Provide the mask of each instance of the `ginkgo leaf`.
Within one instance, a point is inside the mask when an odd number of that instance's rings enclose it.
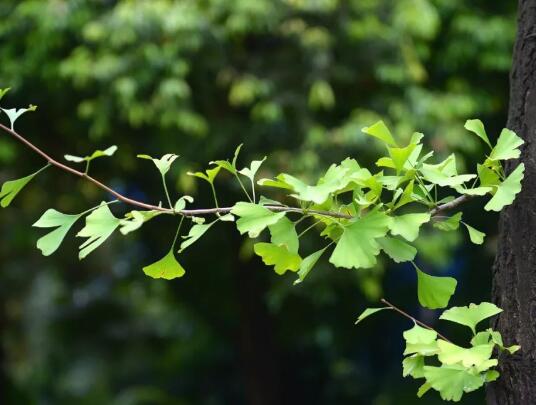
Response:
[[[413,214],[409,214],[394,216],[390,224],[390,230],[393,235],[399,235],[409,241],[414,241],[418,237],[420,228],[422,225],[430,221],[430,214],[426,213],[415,213]]]
[[[490,168],[483,165],[477,164],[477,171],[480,182],[480,187],[487,187],[498,186],[501,182],[499,174],[495,171]]]
[[[519,147],[524,144],[524,141],[512,131],[506,128],[504,128],[501,133],[494,148],[492,150],[489,156],[490,159],[495,160],[502,160],[515,159],[519,158],[521,153]]]
[[[212,169],[208,169],[204,172],[206,173],[200,172],[187,172],[188,175],[206,180],[208,182],[212,185],[217,175],[221,169],[221,168],[222,167],[218,166]]]
[[[479,388],[484,384],[484,380],[479,374],[475,375],[466,368],[460,365],[444,365],[440,367],[424,366],[423,370],[425,379],[430,386],[439,392],[442,399],[452,401],[459,401],[464,392],[470,392]]]
[[[382,250],[393,260],[397,263],[405,262],[410,261],[414,259],[417,253],[416,248],[397,238],[390,237],[386,237],[378,238],[377,241],[381,247]]]
[[[295,228],[295,224],[291,221],[285,216],[284,216],[274,224],[268,226],[271,236],[271,242],[276,245],[284,245],[290,252],[294,253],[298,252],[299,245],[299,241],[297,233]]]
[[[14,130],[14,125],[17,119],[23,114],[27,112],[35,111],[37,108],[37,106],[29,104],[31,105],[27,108],[22,108],[18,109],[14,108],[10,109],[6,109],[0,108],[8,117],[10,121],[11,126],[11,130],[15,131]]]
[[[181,264],[177,261],[174,254],[173,249],[171,249],[163,258],[156,262],[150,265],[143,268],[143,270],[146,275],[156,279],[161,278],[168,280],[181,277],[185,274],[185,271]]]
[[[449,277],[440,277],[428,275],[417,268],[416,269],[418,281],[418,295],[419,303],[424,307],[431,309],[443,308],[447,306],[451,296],[454,294],[457,283],[456,279]]]
[[[362,132],[375,137],[379,139],[385,143],[389,146],[397,147],[397,144],[393,137],[391,133],[383,121],[381,120],[369,127],[363,127]]]
[[[10,204],[19,192],[37,175],[44,170],[50,166],[48,165],[25,177],[14,180],[10,180],[3,183],[0,192],[0,207],[4,208],[10,205]]]
[[[86,237],[87,239],[80,247],[79,256],[80,259],[84,259],[89,254],[106,241],[121,223],[121,220],[113,215],[108,206],[105,202],[102,202],[100,206],[89,215],[86,218],[86,222],[85,227],[76,235],[79,237]]]
[[[475,134],[480,138],[491,148],[492,148],[492,146],[490,142],[486,132],[483,124],[481,120],[477,119],[473,119],[471,120],[467,120],[464,127]]]
[[[327,247],[315,252],[309,255],[302,260],[298,273],[298,279],[293,284],[298,284],[302,282],[307,276],[318,261],[319,259],[327,248]]]
[[[374,211],[361,218],[357,219],[352,223],[344,228],[344,231],[337,244],[329,260],[333,264],[337,267],[352,268],[369,268],[376,264],[376,257],[380,251],[380,246],[377,239],[386,235],[390,224],[391,218],[382,212]]]
[[[141,228],[145,222],[146,222],[161,214],[163,212],[155,210],[141,211],[133,210],[125,215],[125,219],[120,220],[120,232],[124,235],[126,235]]]
[[[64,155],[64,157],[67,161],[71,161],[76,163],[85,162],[89,162],[96,158],[103,157],[111,157],[118,149],[116,145],[113,145],[104,150],[96,150],[90,155],[84,157],[80,157],[71,155]]]
[[[438,353],[437,338],[437,332],[427,329],[415,324],[412,328],[404,332],[403,336],[406,342],[406,347],[403,355],[408,355],[417,354],[423,356],[432,356]]]
[[[381,307],[379,308],[368,308],[366,309],[360,314],[355,322],[355,324],[357,324],[364,320],[366,318],[380,311],[388,309],[392,309],[388,307]]]
[[[503,207],[512,204],[516,196],[521,190],[521,182],[524,177],[524,170],[525,168],[523,162],[497,187],[496,193],[484,207],[485,211],[501,211]]]
[[[157,159],[145,154],[141,154],[136,156],[141,159],[152,160],[155,165],[161,174],[163,176],[167,174],[171,167],[172,163],[180,156],[173,154],[165,154],[161,159]]]
[[[217,221],[217,220],[207,224],[196,224],[191,227],[189,233],[185,238],[185,240],[181,243],[179,253],[183,252],[185,249],[194,243],[204,235]]]
[[[283,246],[273,245],[275,244],[262,242],[254,244],[254,252],[262,258],[263,262],[267,265],[273,265],[276,273],[280,275],[284,274],[288,270],[295,272],[298,271],[302,260],[298,254],[290,252]]]
[[[34,227],[45,228],[57,228],[39,239],[37,242],[37,248],[40,249],[44,256],[48,256],[55,252],[58,249],[66,235],[70,229],[74,224],[83,214],[74,215],[64,214],[54,209],[48,209],[40,218],[40,219],[33,224]]]
[[[6,88],[4,89],[0,89],[0,100],[12,89],[10,88]]]
[[[415,149],[416,145],[411,142],[409,145],[403,148],[388,148],[389,153],[394,166],[398,172],[404,169],[405,165],[414,149]]]
[[[443,340],[438,340],[438,347],[439,349],[438,358],[440,362],[447,365],[451,365],[459,363],[463,364],[464,367],[479,366],[490,358],[493,350],[493,344],[485,344],[476,346],[469,348],[464,348]]]
[[[465,227],[467,228],[471,242],[475,244],[482,244],[486,235],[485,233],[481,232],[467,224],[463,222],[462,222]]]
[[[0,191],[0,206],[4,208],[10,205],[10,204],[15,197],[33,178],[34,174],[18,179],[4,182]]]
[[[237,172],[247,177],[253,182],[256,174],[262,164],[266,159],[266,157],[265,156],[262,160],[252,161],[250,167],[251,168],[244,168]]]
[[[462,215],[461,211],[447,218],[443,217],[439,218],[435,218],[436,220],[433,224],[434,227],[443,231],[452,231],[458,229],[461,221]]]
[[[232,162],[230,162],[226,160],[221,160],[213,161],[209,162],[209,164],[218,166],[228,171],[233,174],[237,174],[236,162],[240,151],[243,145],[241,144],[236,148]]]
[[[174,210],[175,212],[179,212],[183,210],[186,206],[186,203],[193,203],[194,199],[193,197],[186,195],[181,197],[180,197],[177,201],[174,206]]]
[[[463,186],[454,186],[455,189],[458,193],[463,194],[474,196],[482,196],[493,191],[493,187],[484,187],[466,188]]]
[[[440,317],[440,319],[446,320],[467,326],[476,334],[476,325],[483,320],[498,314],[503,310],[491,303],[487,302],[483,302],[477,305],[472,303],[468,306],[458,307],[454,307],[444,311]]]
[[[273,212],[258,204],[243,202],[236,203],[231,212],[233,214],[241,218],[236,221],[237,228],[242,235],[247,232],[250,238],[256,238],[265,228],[278,222],[281,218],[285,216],[285,212]]]
[[[424,356],[418,354],[414,354],[403,359],[402,363],[403,369],[402,373],[403,377],[411,376],[416,379],[424,377],[424,373],[423,368],[425,363],[424,360]]]

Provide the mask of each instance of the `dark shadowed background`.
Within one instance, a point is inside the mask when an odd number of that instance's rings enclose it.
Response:
[[[331,164],[349,156],[372,166],[382,149],[359,130],[383,117],[400,139],[408,139],[415,129],[423,132],[439,158],[453,151],[462,154],[461,164],[472,171],[476,157],[483,152],[477,138],[462,129],[466,118],[482,118],[493,138],[505,124],[511,51],[515,30],[515,2],[443,0],[1,0],[0,5],[0,86],[13,89],[2,101],[2,107],[40,106],[17,121],[18,130],[58,159],[65,153],[81,155],[116,143],[120,149],[113,158],[94,162],[92,174],[125,194],[154,204],[163,199],[157,172],[146,162],[136,159],[136,153],[181,155],[171,173],[173,195],[192,194],[198,207],[212,205],[209,188],[186,175],[186,171],[206,168],[208,161],[230,157],[238,144],[244,143],[240,164],[268,155],[261,178],[287,171],[307,180],[314,179]],[[412,324],[387,312],[354,327],[357,314],[383,296],[453,336],[460,331],[436,322],[437,313],[419,311],[414,273],[409,267],[385,262],[370,271],[335,270],[324,260],[301,285],[293,286],[294,274],[279,276],[265,267],[231,225],[219,224],[181,258],[188,275],[174,281],[152,280],[140,270],[166,253],[176,227],[171,218],[158,218],[128,238],[115,237],[81,263],[77,260],[77,239],[70,236],[56,255],[45,259],[34,246],[42,231],[30,226],[49,207],[75,214],[108,197],[92,185],[50,168],[0,214],[0,403],[5,404],[161,404],[192,405],[355,404],[389,405],[415,404],[418,382],[401,378],[402,332]],[[469,245],[467,234],[430,232],[419,240],[420,264],[429,272],[454,275],[460,283],[453,305],[489,299],[491,265],[495,248],[497,218],[478,209],[479,203],[466,206],[464,220],[489,234],[483,246]],[[0,182],[35,171],[43,162],[12,139],[0,133]],[[221,202],[230,206],[241,194],[231,178],[223,176],[217,182]],[[483,392],[464,395],[464,404],[482,403]],[[437,393],[431,391],[420,403],[440,404]]]

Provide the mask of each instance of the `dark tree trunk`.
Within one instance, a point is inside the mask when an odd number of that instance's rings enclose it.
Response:
[[[514,204],[510,206],[501,214],[499,247],[494,267],[492,296],[495,303],[505,311],[497,318],[495,326],[502,334],[506,344],[520,344],[522,349],[513,356],[505,355],[500,358],[500,366],[501,378],[488,388],[488,405],[525,405],[536,404],[536,0],[519,0],[518,31],[514,52],[511,76],[510,102],[508,122],[507,126],[514,131],[525,140],[521,158],[526,168],[522,191],[517,197]],[[508,168],[510,172],[519,162],[512,162]]]

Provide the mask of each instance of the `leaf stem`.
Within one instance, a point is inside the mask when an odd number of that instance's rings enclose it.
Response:
[[[178,227],[175,234],[171,247],[172,252],[173,251],[175,247],[175,245],[179,236],[181,227],[184,219],[186,217],[182,216],[181,217]]]
[[[315,222],[304,230],[298,235],[298,238],[300,238],[310,230],[314,228],[317,225],[323,221],[317,221]]]
[[[415,323],[429,330],[436,332],[439,337],[444,340],[450,343],[452,343],[451,341],[441,334],[436,330],[430,326],[422,322],[408,314],[408,313],[397,307],[385,299],[381,297],[380,301],[403,316],[411,320]]]
[[[214,183],[210,183],[211,188],[213,196],[215,203],[216,208],[219,209],[219,205],[218,202],[215,188],[213,184]],[[219,212],[218,213],[219,215]]]
[[[163,186],[168,203],[170,208],[173,209],[173,207],[168,189],[165,177],[165,175],[163,174],[161,175],[162,179]]]
[[[253,199],[252,199],[244,185],[239,176],[236,172],[235,175],[235,176],[239,183],[242,189],[246,195],[249,201],[253,203],[254,203]]]

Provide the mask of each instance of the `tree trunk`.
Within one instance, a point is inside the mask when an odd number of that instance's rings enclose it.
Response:
[[[525,140],[521,157],[526,167],[522,190],[513,204],[503,211],[500,220],[500,237],[497,255],[493,271],[493,283],[492,296],[495,303],[505,311],[495,321],[495,326],[502,334],[506,344],[521,344],[521,350],[514,355],[502,355],[499,362],[500,379],[489,386],[487,396],[489,405],[522,405],[536,404],[536,154],[536,0],[519,0],[518,23],[518,31],[514,51],[511,79],[509,115],[507,126],[514,131]],[[509,173],[519,162],[510,162],[508,169]]]

